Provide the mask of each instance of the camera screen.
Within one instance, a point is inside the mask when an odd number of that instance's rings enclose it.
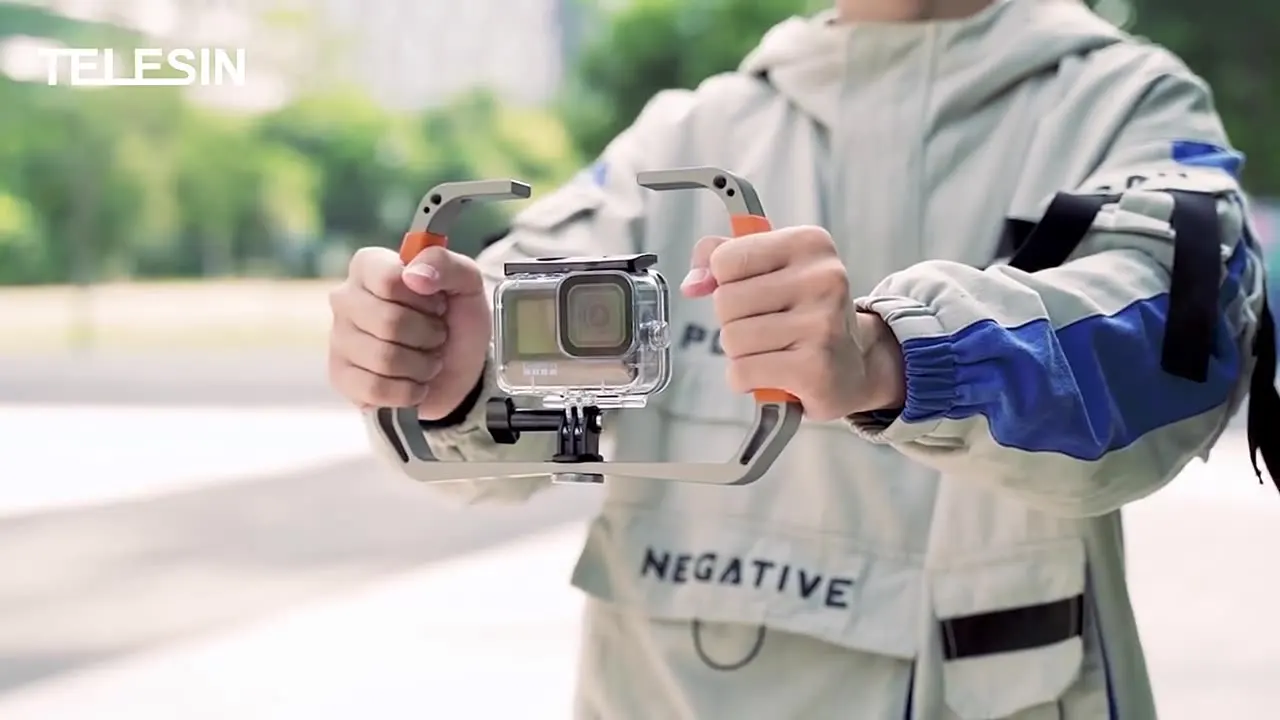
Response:
[[[629,340],[629,309],[626,289],[614,282],[584,283],[568,288],[565,297],[568,340],[574,348],[599,349],[614,348],[627,345]]]
[[[523,357],[554,357],[560,354],[557,338],[556,315],[556,299],[553,292],[526,295],[515,301],[512,315],[516,355]]]

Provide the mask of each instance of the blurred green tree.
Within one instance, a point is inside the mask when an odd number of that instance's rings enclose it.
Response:
[[[439,182],[496,177],[509,177],[530,183],[536,192],[565,182],[581,164],[564,126],[551,112],[503,105],[490,91],[478,90],[460,96],[447,106],[424,114],[416,123],[413,134],[418,144],[411,177],[416,193],[404,198],[403,212],[395,216],[396,227],[402,229],[423,193]],[[484,239],[502,228],[510,214],[521,206],[517,202],[479,205],[462,216],[452,237],[455,249],[468,254],[479,252]],[[398,242],[398,234],[392,240]]]
[[[1258,195],[1280,195],[1280,107],[1280,47],[1273,36],[1280,27],[1280,3],[1270,0],[1221,0],[1214,2],[1199,0],[1095,0],[1101,10],[1111,7],[1129,24],[1131,30],[1173,50],[1213,87],[1216,103],[1234,143],[1249,156],[1244,169],[1245,185]]]
[[[107,95],[60,87],[8,85],[5,92],[20,111],[0,114],[0,134],[9,139],[4,165],[8,168],[10,191],[36,210],[39,226],[43,228],[42,257],[34,263],[50,275],[40,280],[89,282],[100,265],[107,265],[125,249],[138,226],[136,222],[148,197],[141,186],[143,180],[117,162],[119,148],[111,114],[96,112]]]
[[[828,0],[697,0],[632,0],[607,7],[594,8],[601,12],[602,26],[581,52],[560,107],[567,126],[579,152],[586,157],[596,157],[610,141],[633,121],[646,102],[658,91],[669,88],[692,88],[709,76],[734,69],[770,27],[784,19],[829,5]]]
[[[305,96],[262,118],[259,127],[261,138],[269,144],[284,146],[314,162],[318,169],[318,188],[321,226],[325,231],[353,245],[377,242],[384,238],[386,229],[380,211],[383,198],[392,193],[399,180],[396,164],[385,150],[387,139],[399,134],[396,118],[355,88],[341,87],[321,93]]]
[[[392,245],[398,243],[421,197],[439,182],[510,176],[539,186],[564,181],[579,164],[560,121],[547,111],[509,107],[484,90],[465,94],[446,105],[414,116],[388,112],[356,89],[346,88],[302,98],[261,120],[261,137],[270,144],[285,147],[316,164],[321,226],[332,241],[347,247],[371,244]],[[482,237],[501,226],[512,209],[510,205],[480,205],[463,216],[453,238],[461,251],[475,252]]]

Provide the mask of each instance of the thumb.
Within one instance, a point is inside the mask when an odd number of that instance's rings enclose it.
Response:
[[[691,268],[681,284],[681,290],[689,298],[705,297],[716,290],[717,284],[710,271],[710,259],[713,252],[731,238],[719,236],[708,236],[700,239],[694,246],[690,264]]]
[[[426,249],[413,259],[403,270],[402,279],[408,288],[421,295],[445,294],[452,295],[478,294],[483,292],[483,281],[479,268],[472,259],[441,247],[431,247]]]

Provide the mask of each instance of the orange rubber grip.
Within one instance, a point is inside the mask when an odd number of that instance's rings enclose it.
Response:
[[[733,215],[731,218],[731,226],[734,237],[740,237],[746,235],[765,232],[772,230],[771,222],[765,217],[756,215]]]
[[[407,232],[403,238],[399,253],[402,263],[408,264],[423,251],[430,247],[448,247],[448,240],[446,236],[425,231]]]
[[[735,215],[730,217],[732,232],[735,237],[765,232],[772,230],[771,224],[766,217],[755,215]],[[798,398],[784,391],[775,389],[758,389],[751,391],[758,404],[798,402]]]

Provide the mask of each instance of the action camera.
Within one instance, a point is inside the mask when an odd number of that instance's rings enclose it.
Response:
[[[566,403],[594,405],[601,408],[644,407],[648,397],[665,389],[671,377],[671,356],[669,332],[670,286],[655,268],[656,254],[638,254],[597,258],[544,258],[506,263],[504,278],[494,291],[493,353],[497,385],[506,395],[538,397],[545,406],[561,406]]]

